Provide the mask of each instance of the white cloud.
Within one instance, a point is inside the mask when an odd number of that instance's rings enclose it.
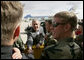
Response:
[[[60,11],[67,10],[68,10],[72,7],[76,7],[76,10],[79,10],[77,12],[82,15],[80,16],[83,16],[83,1],[21,1],[22,4],[25,4],[24,9],[24,17],[26,14],[30,14],[34,16],[37,15],[37,16],[48,15],[53,15],[58,12]]]

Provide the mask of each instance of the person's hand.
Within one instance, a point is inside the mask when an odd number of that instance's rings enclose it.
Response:
[[[33,54],[33,50],[31,49],[29,49],[28,52],[29,54]]]
[[[36,48],[40,48],[40,44],[38,44],[37,43]]]
[[[19,49],[14,47],[13,50],[14,52],[12,56],[13,59],[22,59],[22,57],[21,53]]]

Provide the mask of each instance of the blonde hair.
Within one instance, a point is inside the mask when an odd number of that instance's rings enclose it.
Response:
[[[77,23],[77,17],[75,13],[67,11],[61,11],[63,12],[59,12],[54,15],[54,18],[58,17],[63,21],[61,22],[68,23],[71,25],[71,29],[72,31],[76,29]]]
[[[16,26],[21,20],[23,13],[23,8],[20,2],[16,1],[1,1],[1,43],[4,43],[4,41],[10,41],[11,36],[12,38],[13,32]]]

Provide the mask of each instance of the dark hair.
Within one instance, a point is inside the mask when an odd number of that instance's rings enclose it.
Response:
[[[77,23],[82,26],[83,26],[83,20],[82,18],[80,22]]]
[[[52,24],[52,19],[47,19],[49,20],[45,20],[45,22],[49,22],[47,23]]]
[[[76,29],[77,23],[77,15],[76,17],[75,13],[66,11],[61,11],[63,12],[58,12],[58,13],[54,15],[54,18],[58,17],[63,21],[61,22],[69,23],[71,25],[71,29],[72,31]]]

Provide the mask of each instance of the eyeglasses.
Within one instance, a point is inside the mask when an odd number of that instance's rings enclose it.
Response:
[[[65,25],[67,23],[53,23],[53,25],[52,23],[53,27],[57,27],[59,25]]]

